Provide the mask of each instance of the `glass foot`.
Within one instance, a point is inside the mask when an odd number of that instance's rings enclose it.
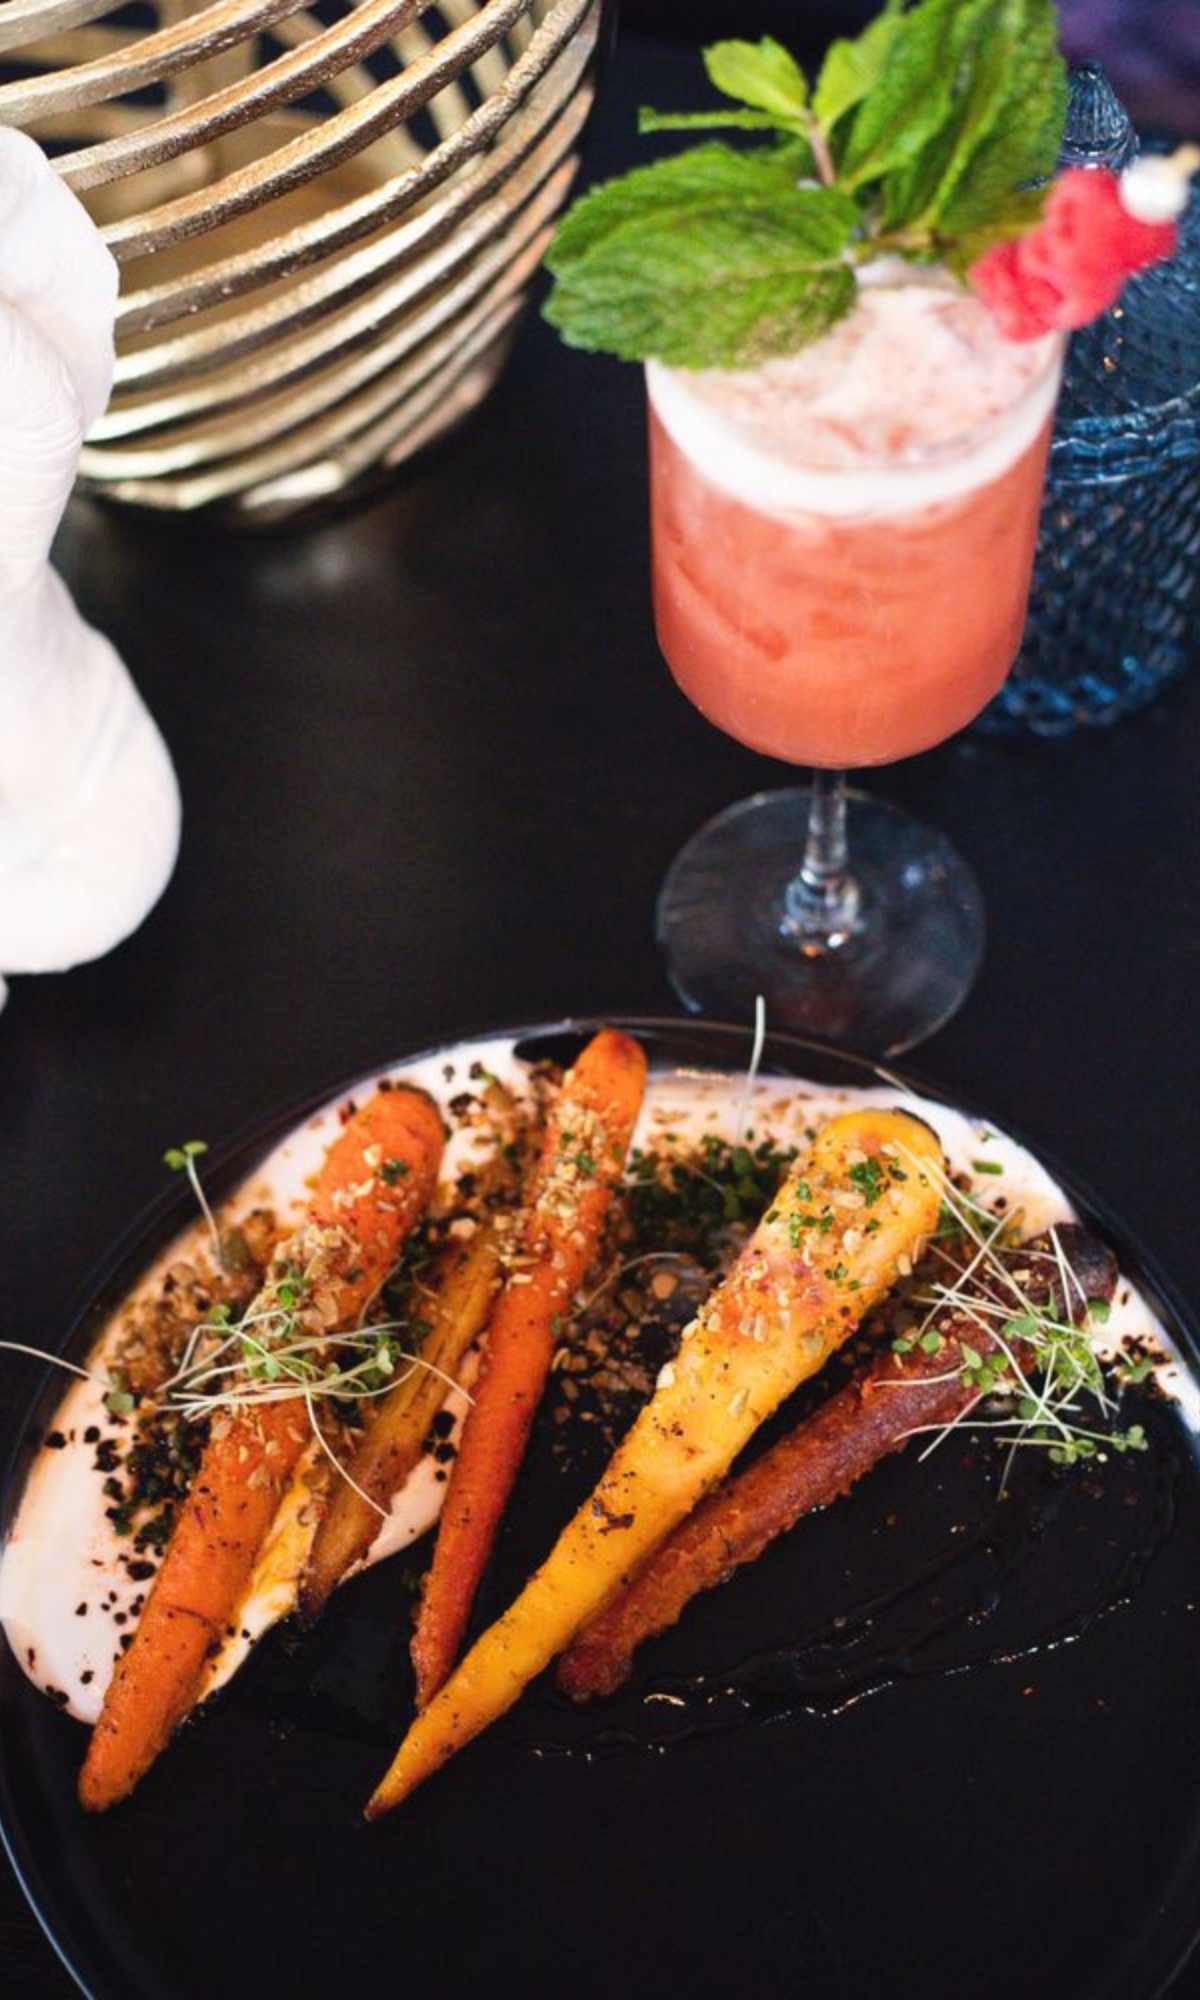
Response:
[[[805,849],[811,794],[806,787],[754,795],[720,813],[687,843],[668,872],[658,903],[657,931],[672,982],[687,1008],[743,1021],[752,1018],[756,994],[765,996],[768,1026],[787,1027],[870,1054],[897,1054],[928,1037],[954,1014],[972,985],[983,953],[985,926],[981,894],[970,869],[943,835],[872,797],[851,791],[847,796],[851,884],[828,942],[796,920],[796,877]]]

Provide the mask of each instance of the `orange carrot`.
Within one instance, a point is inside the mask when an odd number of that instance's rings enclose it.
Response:
[[[225,1635],[298,1458],[312,1435],[302,1400],[297,1398],[249,1405],[226,1421],[218,1417],[191,1490],[184,1502],[128,1651],[119,1659],[79,1778],[79,1800],[89,1810],[102,1811],[126,1796],[158,1756],[195,1701],[207,1658]],[[382,1283],[435,1189],[444,1133],[437,1109],[424,1093],[399,1088],[380,1092],[352,1116],[327,1156],[310,1200],[307,1223],[278,1245],[259,1302],[269,1311],[281,1284],[292,1282],[297,1265],[311,1275],[307,1294],[329,1330],[353,1323]]]
[[[484,1365],[455,1460],[412,1646],[419,1707],[427,1704],[444,1682],[458,1654],[475,1595],[523,1456],[553,1355],[559,1315],[567,1308],[595,1253],[614,1188],[618,1184],[644,1091],[647,1061],[636,1041],[606,1028],[590,1041],[566,1077],[550,1117],[518,1255],[490,1320]]]

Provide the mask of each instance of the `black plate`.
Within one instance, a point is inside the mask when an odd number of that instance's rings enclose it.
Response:
[[[367,1831],[358,1813],[410,1716],[406,1584],[425,1564],[422,1548],[349,1585],[306,1643],[286,1628],[269,1634],[227,1693],[187,1730],[125,1808],[94,1822],[73,1801],[83,1732],[29,1686],[6,1648],[0,1661],[0,1812],[6,1845],[33,1907],[78,1983],[95,1996],[344,1995],[381,1990],[456,2000],[501,1976],[532,1996],[881,1996],[1148,1996],[1161,1992],[1190,1950],[1200,1918],[1200,1464],[1176,1417],[1147,1402],[1154,1452],[1062,1477],[1031,1455],[1012,1499],[995,1508],[995,1458],[957,1438],[920,1468],[911,1452],[880,1467],[849,1500],[808,1521],[656,1643],[631,1689],[598,1709],[572,1710],[544,1682],[391,1820]],[[538,1429],[479,1616],[490,1617],[510,1597],[575,1501],[551,1452],[548,1418]],[[175,1189],[136,1224],[92,1287],[67,1344],[75,1354],[187,1212]],[[1196,1329],[1151,1262],[1072,1176],[1058,1173],[1079,1208],[1107,1237],[1197,1365]],[[706,1023],[630,1022],[658,1060],[742,1067],[746,1034]],[[220,1192],[333,1089],[271,1117],[205,1163]],[[770,1067],[850,1084],[873,1080],[871,1066],[777,1036],[766,1047]],[[10,1455],[2,1518],[9,1520],[35,1437],[62,1391],[49,1374]],[[589,1023],[521,1030],[533,1045],[572,1048]]]

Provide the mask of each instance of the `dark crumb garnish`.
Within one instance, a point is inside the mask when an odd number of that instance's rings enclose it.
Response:
[[[174,1518],[174,1509],[170,1509],[138,1526],[134,1539],[134,1548],[140,1552],[153,1550],[161,1554],[169,1538]]]
[[[629,1255],[648,1250],[687,1252],[714,1273],[725,1268],[763,1213],[798,1153],[795,1147],[780,1148],[771,1138],[738,1146],[709,1132],[696,1147],[683,1152],[667,1146],[655,1151],[634,1150],[626,1179]]]
[[[560,1329],[562,1344],[555,1358],[554,1402],[549,1419],[556,1427],[553,1449],[560,1460],[572,1460],[583,1434],[589,1460],[597,1449],[611,1449],[653,1391],[658,1372],[676,1354],[683,1331],[714,1284],[724,1274],[769,1205],[797,1152],[768,1138],[737,1145],[710,1132],[686,1147],[666,1132],[656,1147],[634,1150],[602,1254],[583,1289],[583,1304]]]
[[[118,1534],[130,1537],[138,1556],[161,1552],[170,1535],[179,1501],[187,1494],[208,1437],[208,1423],[160,1407],[154,1390],[176,1367],[199,1325],[217,1304],[235,1314],[257,1293],[279,1232],[270,1210],[258,1209],[222,1237],[227,1268],[217,1270],[202,1256],[170,1266],[159,1296],[139,1302],[125,1317],[120,1355],[123,1380],[129,1383],[137,1410],[129,1438],[102,1437],[95,1426],[85,1436],[95,1443],[94,1469],[105,1477],[104,1493],[114,1504],[105,1511]],[[144,1565],[130,1575],[152,1576],[153,1565]]]
[[[48,1449],[59,1450],[66,1448],[67,1439],[62,1431],[56,1429],[47,1434],[44,1442]]]
[[[219,1305],[236,1314],[254,1297],[279,1232],[274,1214],[269,1209],[255,1209],[235,1227],[221,1231],[222,1265],[217,1267],[208,1248],[171,1264],[157,1294],[136,1301],[123,1316],[120,1341],[111,1373],[134,1398],[151,1396],[177,1367],[198,1325]]]

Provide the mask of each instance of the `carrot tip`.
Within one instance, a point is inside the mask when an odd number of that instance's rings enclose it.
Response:
[[[97,1778],[86,1762],[80,1771],[76,1789],[78,1802],[82,1809],[90,1813],[100,1813],[108,1810],[127,1796],[132,1786],[115,1787]]]

